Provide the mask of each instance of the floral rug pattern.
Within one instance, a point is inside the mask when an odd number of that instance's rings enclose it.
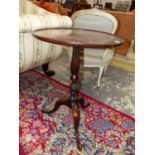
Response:
[[[55,101],[58,99],[63,98],[69,95],[69,91],[68,87],[61,83],[55,80],[53,80],[38,72],[34,70],[31,70],[20,75],[20,103],[19,107],[20,113],[20,122],[19,127],[20,139],[20,155],[134,155],[135,149],[135,143],[134,126],[135,128],[134,118],[131,117],[108,106],[83,93],[79,93],[85,98],[85,100],[90,102],[90,106],[84,109],[80,109],[81,114],[80,117],[80,128],[79,126],[80,139],[83,148],[81,152],[77,150],[76,139],[75,139],[73,122],[72,115],[69,109],[65,106],[61,106],[56,112],[49,115],[41,113],[41,109],[44,104],[54,105]]]

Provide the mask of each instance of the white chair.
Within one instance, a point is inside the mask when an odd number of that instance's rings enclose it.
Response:
[[[71,16],[73,24],[73,28],[78,28],[94,30],[106,32],[113,34],[115,33],[118,23],[115,17],[110,14],[100,10],[94,8],[92,9],[81,10],[76,12]],[[83,53],[81,53],[80,60],[83,60],[83,65],[86,67],[98,67],[99,69],[99,73],[97,82],[97,86],[100,87],[100,82],[103,70],[105,73],[106,71],[106,70],[109,64],[110,64],[113,57],[114,51],[114,49],[107,49],[109,48],[101,49],[97,49],[85,48]],[[72,50],[70,47],[68,51],[69,59],[70,61],[72,54]]]

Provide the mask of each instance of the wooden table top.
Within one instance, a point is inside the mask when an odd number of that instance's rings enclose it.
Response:
[[[75,29],[69,28],[53,28],[51,29],[47,29],[37,30],[33,32],[32,33],[33,36],[40,40],[47,42],[61,45],[74,46],[84,48],[104,48],[108,47],[110,48],[118,46],[124,43],[124,39],[123,38],[109,33],[91,30],[82,29],[78,29],[74,28]]]

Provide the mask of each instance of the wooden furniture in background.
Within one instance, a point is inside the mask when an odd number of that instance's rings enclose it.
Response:
[[[34,4],[50,12],[63,15],[67,15],[68,17],[69,13],[70,15],[71,9],[66,8],[65,9],[61,3],[54,3],[56,2],[52,3],[50,2],[36,1],[38,2],[34,2]]]
[[[110,2],[106,2],[105,5],[104,9],[111,10],[112,10],[112,8],[113,4]]]
[[[123,55],[126,55],[130,46],[132,40],[134,36],[135,28],[135,13],[133,12],[121,12],[117,11],[103,10],[111,14],[116,17],[116,18],[118,21],[118,27],[116,31],[116,34],[124,38],[125,39],[125,43],[124,44],[117,48],[116,49],[116,53]]]
[[[96,7],[100,8],[103,8],[103,5],[101,4],[101,0],[94,0],[93,8],[94,7],[98,6]]]
[[[80,10],[86,9],[90,9],[91,7],[91,5],[90,4],[82,3],[78,3],[75,5],[75,9],[74,12]]]

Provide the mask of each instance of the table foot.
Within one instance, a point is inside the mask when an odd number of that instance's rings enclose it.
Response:
[[[85,108],[89,106],[91,104],[89,102],[85,102],[84,98],[80,96],[79,98],[79,102],[82,108]]]
[[[55,104],[52,110],[46,110],[48,109],[44,106],[43,105],[42,112],[43,113],[50,114],[56,111],[60,108],[60,106],[64,105],[69,107],[70,108],[71,107],[69,103],[68,104],[68,99],[63,99],[65,100],[58,100]]]

